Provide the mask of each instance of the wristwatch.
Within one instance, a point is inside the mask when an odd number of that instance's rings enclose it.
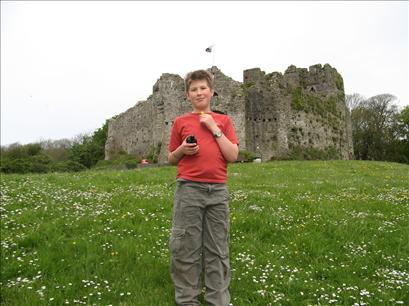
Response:
[[[223,134],[224,133],[220,130],[218,131],[213,133],[214,137],[216,138],[220,138]]]

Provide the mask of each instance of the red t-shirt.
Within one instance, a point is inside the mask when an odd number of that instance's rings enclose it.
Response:
[[[179,147],[187,136],[192,135],[196,137],[199,147],[198,153],[194,155],[185,155],[179,160],[177,170],[178,168],[177,178],[181,178],[193,181],[215,183],[225,183],[227,179],[227,162],[224,158],[217,142],[211,131],[205,125],[200,123],[200,115],[196,113],[187,113],[176,118],[173,124],[168,148],[170,153]],[[238,144],[237,138],[230,118],[229,116],[211,112],[209,114],[213,117],[217,125],[226,137],[234,144]]]

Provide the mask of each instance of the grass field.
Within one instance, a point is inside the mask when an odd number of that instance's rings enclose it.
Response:
[[[231,255],[232,275],[231,292],[233,305],[409,305],[409,165],[389,163],[350,161],[283,161],[260,164],[235,164],[229,166],[229,187],[231,195]],[[1,181],[1,305],[173,305],[173,289],[169,273],[169,259],[168,242],[171,224],[171,210],[174,188],[175,167],[163,167],[121,171],[91,171],[73,174],[21,175],[2,175]]]

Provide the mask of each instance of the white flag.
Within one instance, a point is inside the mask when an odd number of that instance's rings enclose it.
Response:
[[[214,45],[213,45],[209,46],[209,47],[205,49],[205,51],[210,53],[211,51],[212,53],[212,49]]]

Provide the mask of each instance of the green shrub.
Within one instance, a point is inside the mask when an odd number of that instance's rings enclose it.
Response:
[[[288,159],[293,160],[326,160],[339,159],[341,158],[340,154],[334,146],[330,146],[322,150],[322,149],[315,148],[311,147],[293,146],[290,150],[290,151],[288,155]]]
[[[237,161],[240,162],[248,162],[253,161],[255,157],[254,153],[251,152],[246,150],[240,150],[239,152]]]
[[[56,172],[76,172],[86,170],[87,168],[83,165],[77,162],[70,160],[65,161],[57,162],[51,165],[51,171]]]
[[[29,160],[29,167],[28,172],[39,173],[46,173],[50,171],[50,167],[52,162],[51,158],[43,153],[38,154],[30,157]]]
[[[337,89],[342,90],[344,90],[344,87],[343,80],[340,74],[337,73],[335,77],[335,82]]]
[[[141,161],[142,158],[140,156],[124,153],[126,152],[121,152],[116,155],[115,154],[111,160],[99,160],[93,168],[93,169],[98,170],[103,170],[107,169],[112,170],[117,170],[132,169],[136,168]]]
[[[292,101],[291,105],[292,109],[299,111],[304,109],[305,105],[304,104],[303,92],[301,87],[297,87],[292,93]]]
[[[7,173],[31,173],[29,172],[38,173],[45,173],[50,171],[50,165],[53,163],[50,157],[43,153],[34,153],[38,151],[34,151],[26,150],[25,146],[23,146],[18,150],[13,150],[11,156],[6,153],[2,155],[1,161],[0,172]],[[34,148],[34,146],[30,145],[29,148],[30,149]],[[35,154],[37,155],[27,155],[29,154]]]
[[[156,145],[151,146],[150,150],[147,156],[146,157],[150,163],[157,163],[161,148],[161,142],[160,142],[155,146]]]
[[[29,172],[30,164],[28,160],[23,158],[18,158],[14,159],[8,158],[2,158],[2,160],[0,168],[0,172],[7,173],[27,173]]]
[[[250,81],[246,82],[241,85],[240,84],[241,89],[241,93],[238,95],[241,96],[248,97],[249,94],[251,89],[255,88],[256,84],[254,81]]]

